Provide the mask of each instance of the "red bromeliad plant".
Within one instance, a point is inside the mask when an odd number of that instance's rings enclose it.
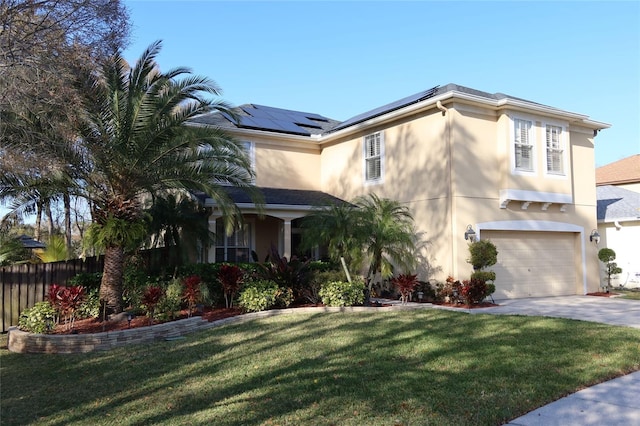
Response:
[[[202,281],[198,275],[191,275],[193,276],[186,277],[183,281],[184,288],[183,293],[183,299],[187,302],[188,306],[188,314],[189,318],[192,314],[192,311],[201,297],[200,285]]]
[[[142,303],[146,308],[149,314],[150,324],[154,323],[153,322],[153,318],[155,309],[158,304],[164,295],[164,291],[161,287],[153,286],[149,286],[145,291],[142,297]]]
[[[407,303],[409,300],[411,294],[419,283],[417,279],[417,275],[407,274],[401,274],[397,276],[392,278],[392,284],[397,288],[400,293],[402,303]]]
[[[58,320],[55,322],[59,322],[59,318],[64,318],[68,330],[74,327],[75,313],[85,300],[85,291],[83,286],[61,286],[57,284],[51,284],[47,298],[57,312]]]
[[[235,294],[239,291],[243,281],[244,275],[243,271],[238,266],[225,264],[220,267],[218,274],[218,279],[222,286],[225,299],[226,308],[232,307]]]

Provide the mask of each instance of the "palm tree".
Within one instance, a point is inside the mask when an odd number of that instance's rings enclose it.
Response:
[[[208,98],[220,94],[220,90],[211,79],[191,75],[187,68],[179,68],[163,73],[155,61],[161,47],[160,41],[151,44],[132,68],[119,53],[106,64],[101,73],[93,73],[83,80],[86,97],[77,137],[64,143],[52,143],[39,147],[41,154],[74,167],[65,170],[70,174],[69,195],[85,198],[92,211],[91,241],[104,247],[104,268],[99,297],[115,312],[122,312],[122,280],[125,252],[141,242],[146,235],[143,202],[169,190],[200,191],[215,199],[227,222],[227,229],[231,229],[240,217],[239,211],[223,189],[222,183],[244,188],[260,204],[260,198],[256,188],[251,184],[253,177],[250,162],[241,145],[219,128],[188,126],[188,121],[198,115],[214,111],[224,112],[233,115],[226,103]]]
[[[365,298],[365,303],[369,302],[372,287],[375,282],[379,282],[382,278],[391,276],[393,272],[393,265],[397,265],[406,270],[410,270],[415,267],[415,234],[413,218],[407,206],[403,205],[397,201],[378,197],[375,193],[368,196],[362,196],[356,199],[355,204],[359,207],[357,215],[357,223],[360,228],[358,234],[363,236],[363,248],[369,259],[368,276],[368,292]]]
[[[356,234],[357,228],[356,205],[343,203],[341,204],[334,204],[316,209],[303,219],[301,226],[303,231],[302,236],[302,249],[307,250],[319,245],[327,245],[329,257],[336,262],[343,258],[351,272],[358,270],[361,259],[361,239]]]

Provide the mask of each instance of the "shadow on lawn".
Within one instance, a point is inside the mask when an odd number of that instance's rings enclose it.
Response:
[[[499,424],[574,390],[577,385],[618,373],[613,366],[599,372],[583,371],[583,359],[608,350],[601,340],[598,325],[539,318],[478,316],[427,310],[421,311],[368,314],[307,314],[273,317],[190,335],[186,340],[131,347],[108,353],[84,355],[9,355],[3,358],[2,424],[27,423],[41,419],[48,424],[176,424],[263,424],[268,422],[303,424],[376,424],[428,422],[439,424]],[[579,335],[592,331],[587,348]],[[12,414],[26,413],[33,415],[31,419],[17,418]],[[26,386],[18,386],[20,373]],[[621,347],[615,338],[610,344]]]

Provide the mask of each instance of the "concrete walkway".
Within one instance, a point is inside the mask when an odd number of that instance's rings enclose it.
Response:
[[[551,403],[513,420],[506,425],[517,426],[621,426],[640,425],[640,371],[587,388]],[[495,314],[540,316],[564,318],[640,328],[640,301],[590,296],[565,296],[556,297],[504,300],[497,300],[498,307],[467,310],[470,314]],[[458,309],[431,305],[426,305],[434,308],[445,309]]]

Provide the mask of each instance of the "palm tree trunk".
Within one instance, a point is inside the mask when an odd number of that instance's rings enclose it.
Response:
[[[52,202],[48,201],[45,206],[46,216],[47,214],[48,228],[48,238],[51,239],[54,233],[54,229],[53,216],[51,207],[51,203]]]
[[[36,204],[36,219],[35,224],[34,239],[38,241],[42,240],[41,239],[42,213],[42,203],[43,202],[39,201]]]
[[[110,311],[114,313],[119,313],[123,311],[122,288],[122,283],[125,255],[123,247],[117,246],[112,246],[105,249],[103,277],[100,288],[100,300],[106,303]]]
[[[63,193],[64,213],[64,223],[66,242],[67,253],[68,257],[71,257],[72,251],[72,239],[71,216],[71,202],[69,194],[67,192]]]

